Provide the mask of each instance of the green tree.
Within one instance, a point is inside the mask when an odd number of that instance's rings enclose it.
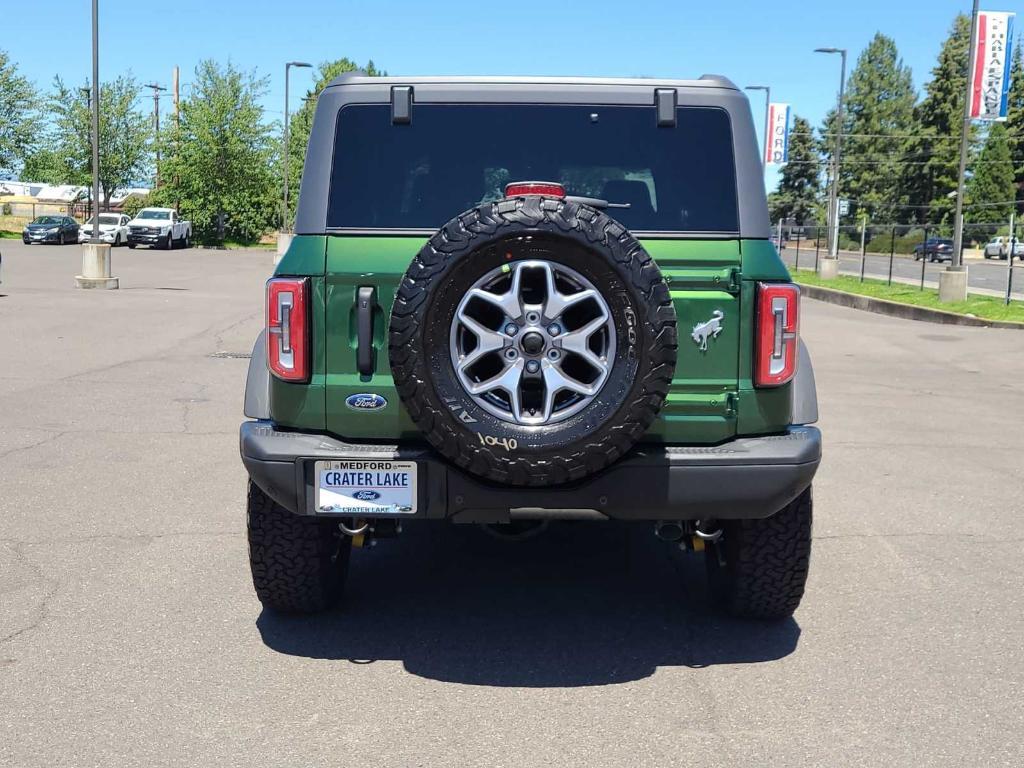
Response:
[[[260,102],[266,90],[267,79],[241,72],[230,64],[221,66],[210,59],[198,64],[190,96],[179,103],[179,119],[162,137],[164,157],[160,171],[162,186],[151,195],[154,204],[161,202],[177,206],[184,217],[190,219],[198,239],[205,242],[223,242],[226,238],[251,243],[273,226],[275,216],[276,186],[271,167],[275,145]]]
[[[21,174],[24,180],[56,185],[67,183],[69,175],[69,165],[66,158],[53,148],[43,146],[30,152],[25,158]]]
[[[914,219],[921,222],[940,223],[951,219],[956,200],[949,195],[957,189],[959,156],[958,151],[967,82],[971,22],[969,17],[961,14],[955,18],[949,36],[944,42],[930,82],[925,86],[926,95],[915,111],[918,126],[917,135],[904,145],[903,166],[901,185],[913,210]]]
[[[1014,49],[1011,64],[1010,87],[1008,99],[1008,109],[1006,126],[1010,151],[1014,164],[1014,178],[1016,189],[1016,200],[1024,203],[1024,57],[1020,43]]]
[[[140,86],[131,76],[122,76],[110,82],[101,84],[100,90],[99,179],[103,194],[102,207],[109,208],[110,198],[115,190],[134,184],[148,172],[151,135],[150,120],[139,109]],[[49,101],[52,123],[49,151],[65,162],[67,183],[89,185],[92,177],[92,143],[88,85],[69,87],[57,76]]]
[[[850,76],[845,100],[843,158],[840,174],[840,189],[843,197],[851,199],[851,216],[857,220],[865,207],[871,220],[883,222],[896,221],[906,196],[893,181],[899,177],[899,151],[914,127],[914,107],[916,99],[910,68],[903,64],[893,40],[878,32],[873,39],[861,53]]]
[[[964,220],[971,223],[998,223],[1008,221],[1015,198],[1014,169],[1006,125],[997,122],[992,124],[980,154],[974,165],[973,173],[967,183],[965,202],[968,207]]]
[[[798,224],[813,223],[818,211],[819,177],[818,158],[810,124],[807,120],[799,116],[794,116],[788,153],[789,161],[782,169],[778,190],[769,197],[772,221],[795,219]]]
[[[315,111],[316,101],[323,89],[335,78],[345,73],[360,71],[369,76],[386,76],[387,72],[379,70],[371,59],[362,67],[347,57],[332,61],[322,62],[317,69],[317,80],[313,88],[307,91],[301,107],[289,118],[289,209],[289,216],[293,219],[298,198],[306,151]],[[282,175],[279,170],[276,174],[280,180]]]
[[[17,68],[4,50],[0,50],[0,171],[12,171],[22,163],[35,143],[40,122],[37,110],[38,98],[36,91],[29,81],[18,73]]]

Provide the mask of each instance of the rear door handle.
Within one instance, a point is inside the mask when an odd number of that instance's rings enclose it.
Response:
[[[357,370],[362,375],[369,376],[373,374],[375,369],[375,352],[373,344],[373,317],[377,305],[375,288],[366,286],[358,288],[357,301]]]

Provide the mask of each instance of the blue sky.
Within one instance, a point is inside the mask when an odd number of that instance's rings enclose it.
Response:
[[[475,2],[447,0],[344,2],[337,0],[174,0],[170,3],[100,0],[101,38],[101,80],[129,70],[142,81],[170,85],[172,67],[177,64],[187,85],[197,62],[204,58],[234,61],[237,66],[271,76],[265,103],[270,118],[280,119],[283,111],[283,63],[288,60],[322,61],[343,56],[362,62],[370,58],[393,75],[491,74],[694,77],[707,72],[724,74],[741,86],[765,83],[773,88],[773,100],[792,103],[795,112],[817,124],[835,100],[840,59],[811,52],[820,45],[849,48],[851,68],[860,50],[877,30],[893,37],[919,88],[924,85],[955,13],[971,11],[968,0],[872,0],[809,2],[782,0],[756,2],[623,0]],[[58,0],[41,9],[31,2],[7,2],[0,21],[0,47],[7,50],[24,75],[44,87],[58,74],[72,82],[84,81],[91,68],[90,0]],[[292,70],[292,110],[311,82],[310,70]],[[982,3],[989,10],[1017,11],[1016,3]],[[761,121],[762,94],[753,94],[756,120]]]

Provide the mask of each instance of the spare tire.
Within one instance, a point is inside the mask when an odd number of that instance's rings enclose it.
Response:
[[[390,320],[389,355],[397,392],[418,428],[442,455],[474,475],[499,483],[523,486],[560,484],[589,476],[619,459],[646,433],[664,402],[674,373],[677,347],[676,316],[667,285],[654,261],[624,226],[596,209],[559,198],[526,196],[480,205],[447,222],[421,249],[400,283]]]

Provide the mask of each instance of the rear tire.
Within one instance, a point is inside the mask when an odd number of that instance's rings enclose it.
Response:
[[[128,248],[131,249],[135,249],[137,244],[132,242],[128,242]]]
[[[248,493],[247,524],[251,572],[257,597],[266,608],[286,613],[311,613],[324,610],[337,603],[342,594],[348,568],[352,540],[339,531],[335,520],[294,514],[275,502],[250,480]]]
[[[730,521],[724,525],[722,539],[706,548],[706,560],[713,593],[718,603],[735,616],[742,618],[776,620],[790,617],[799,605],[805,590],[811,550],[812,506],[811,488],[807,488],[800,496],[774,515],[763,519]]]

